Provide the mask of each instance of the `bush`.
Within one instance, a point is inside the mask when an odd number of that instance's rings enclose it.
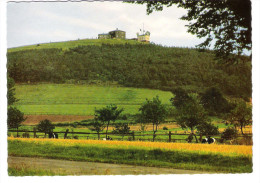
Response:
[[[237,138],[238,135],[238,131],[234,128],[228,127],[228,128],[224,130],[223,134],[221,135],[221,139],[226,140],[231,140]]]
[[[165,126],[164,125],[163,130],[167,130],[169,129]]]

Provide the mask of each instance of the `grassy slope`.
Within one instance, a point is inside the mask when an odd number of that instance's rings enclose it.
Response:
[[[170,104],[169,100],[172,96],[171,92],[166,92],[158,90],[144,89],[121,87],[90,86],[84,85],[58,84],[47,84],[25,85],[21,85],[17,84],[16,87],[16,96],[19,100],[16,105],[20,110],[26,114],[68,114],[93,115],[95,108],[100,108],[110,104],[116,104],[120,107],[125,109],[124,113],[128,113],[133,114],[137,113],[140,106],[145,100],[146,98],[151,99],[157,95],[158,95],[164,104]]]
[[[8,52],[22,51],[26,50],[37,49],[58,48],[60,48],[63,50],[68,50],[69,48],[78,47],[76,46],[94,45],[109,44],[126,44],[124,43],[133,44],[148,44],[146,43],[142,43],[132,40],[128,40],[112,39],[108,40],[100,39],[83,39],[81,40],[77,40],[60,42],[46,43],[42,43],[37,46],[37,44],[33,45],[24,46],[12,48],[8,49]]]

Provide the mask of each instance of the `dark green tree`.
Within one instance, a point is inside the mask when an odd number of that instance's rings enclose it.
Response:
[[[202,141],[202,137],[203,135],[207,136],[218,135],[219,133],[218,127],[214,125],[210,122],[205,122],[203,123],[202,123],[196,127],[197,129],[197,133],[199,133],[200,137],[200,141]]]
[[[169,7],[175,4],[179,7],[187,10],[187,14],[181,17],[182,20],[190,21],[188,25],[187,25],[189,33],[197,35],[198,38],[206,38],[204,42],[196,46],[200,48],[205,48],[210,47],[212,43],[216,52],[217,56],[224,57],[228,57],[231,53],[235,53],[239,55],[245,50],[251,50],[252,45],[251,36],[252,29],[251,24],[251,0],[182,0],[160,1],[136,1],[133,3],[143,4],[147,4],[147,15],[155,11],[162,11],[164,7]]]
[[[122,139],[123,139],[124,135],[129,133],[130,132],[130,128],[128,124],[129,123],[120,123],[115,125],[115,130],[114,128],[113,133],[120,134],[122,135]]]
[[[11,105],[18,101],[19,100],[15,98],[15,87],[14,89],[15,84],[14,80],[10,77],[7,77],[7,90],[8,88],[7,93],[7,99],[8,105]]]
[[[222,113],[226,113],[230,112],[231,108],[231,106],[228,102],[223,96],[223,95],[220,91],[220,90],[214,87],[212,87],[208,89],[202,94],[201,98],[201,102],[203,105],[203,106],[210,115],[216,115]]]
[[[7,124],[9,129],[14,128],[16,128],[17,130],[17,137],[18,135],[18,128],[19,128],[22,122],[26,120],[26,118],[24,118],[24,114],[16,108],[14,107],[9,107],[7,113],[8,118],[7,120]]]
[[[98,133],[98,140],[100,140],[100,132],[104,130],[105,127],[104,122],[103,122],[96,120],[95,120],[93,124],[93,127],[90,128],[90,130],[95,131]]]
[[[119,118],[119,116],[123,111],[123,109],[119,109],[116,105],[112,104],[110,105],[109,105],[101,109],[96,109],[95,112],[95,120],[102,121],[100,122],[106,123],[106,139],[107,137],[108,129],[110,122],[110,121],[114,121],[113,122]]]
[[[46,119],[41,121],[40,122],[37,126],[38,131],[46,133],[45,134],[45,136],[46,138],[46,134],[52,132],[55,127],[51,122],[50,120]]]
[[[237,126],[240,127],[241,133],[244,134],[243,132],[243,128],[247,125],[253,124],[252,123],[252,107],[245,102],[246,101],[240,100],[242,101],[237,102],[236,107],[232,110],[228,116],[228,120],[237,127]]]
[[[178,89],[174,89],[172,92],[175,96],[169,100],[173,103],[171,104],[177,108],[180,108],[183,104],[190,101],[191,99],[191,98],[185,90],[181,88],[176,88]]]
[[[176,118],[177,122],[181,127],[183,129],[190,129],[192,134],[195,136],[196,142],[198,142],[197,138],[194,132],[195,132],[195,129],[204,123],[208,122],[208,117],[206,112],[202,105],[201,105],[197,95],[193,94],[188,95],[190,96],[191,100],[187,102],[182,104],[180,107],[176,108]]]
[[[152,123],[153,125],[153,142],[154,140],[156,135],[155,135],[158,129],[158,125],[162,122],[164,122],[166,117],[167,117],[167,111],[166,106],[161,103],[158,96],[157,96],[151,100],[146,99],[146,101],[139,109],[140,113],[141,112],[140,116],[143,121],[144,119],[144,123]]]

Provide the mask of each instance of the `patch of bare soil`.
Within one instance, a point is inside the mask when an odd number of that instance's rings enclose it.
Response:
[[[67,175],[133,175],[164,174],[201,174],[206,172],[197,171],[189,170],[185,170],[166,168],[149,167],[119,164],[100,163],[92,162],[83,162],[75,161],[61,160],[51,159],[39,158],[21,157],[17,157],[9,156],[8,159],[8,167],[17,168],[23,167],[25,168],[37,170],[47,170],[58,174],[61,173]]]
[[[61,122],[71,122],[85,120],[89,119],[93,119],[95,117],[93,116],[75,115],[25,115],[26,119],[27,118],[22,124],[27,125],[35,125],[39,123],[42,120],[48,119],[49,120],[52,122],[56,123]]]

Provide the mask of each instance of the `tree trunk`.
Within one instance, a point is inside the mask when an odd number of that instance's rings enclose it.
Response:
[[[108,132],[109,120],[107,124],[106,135],[106,140],[107,138],[107,134]]]
[[[240,127],[242,135],[244,135],[243,130],[243,126],[241,125]]]
[[[154,122],[153,125],[153,143],[155,139],[155,133],[154,126]]]
[[[18,136],[18,126],[17,128],[17,138]]]
[[[100,140],[100,135],[98,131],[98,140]]]

